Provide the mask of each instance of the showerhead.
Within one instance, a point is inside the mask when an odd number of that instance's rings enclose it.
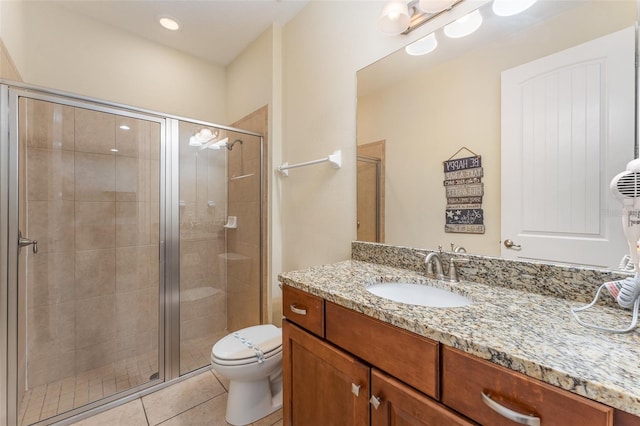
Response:
[[[226,146],[229,151],[231,151],[234,145],[237,143],[243,144],[243,141],[241,139],[237,139],[230,143],[226,143]]]

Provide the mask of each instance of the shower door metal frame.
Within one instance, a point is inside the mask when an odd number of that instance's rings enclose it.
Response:
[[[79,407],[35,424],[46,424],[58,421],[65,423],[81,419],[83,414],[99,407],[102,409],[118,405],[124,400],[131,400],[138,397],[147,390],[165,382],[165,329],[166,320],[165,297],[166,241],[165,188],[166,176],[165,167],[167,157],[166,118],[161,115],[117,104],[111,104],[97,100],[20,84],[0,84],[1,129],[9,129],[0,133],[0,195],[2,199],[0,206],[0,229],[6,230],[7,238],[0,243],[0,280],[0,346],[6,343],[6,347],[1,347],[0,362],[0,383],[6,384],[0,392],[0,420],[9,425],[17,423],[18,409],[18,310],[18,269],[19,173],[18,99],[22,97],[154,122],[160,124],[159,193],[159,276],[158,331],[158,360],[159,378]]]
[[[158,360],[159,378],[38,423],[36,425],[58,422],[65,425],[148,394],[174,383],[201,373],[210,367],[206,366],[181,376],[179,372],[180,352],[180,311],[179,192],[179,126],[180,121],[258,137],[260,145],[260,223],[259,230],[260,252],[260,313],[261,323],[265,320],[262,300],[269,295],[265,290],[264,274],[269,259],[264,259],[265,247],[265,190],[265,167],[264,136],[259,133],[139,108],[56,90],[0,79],[0,424],[13,425],[17,423],[18,409],[17,391],[18,311],[17,289],[18,273],[18,156],[18,100],[20,96],[156,122],[160,123],[160,182],[159,287]]]

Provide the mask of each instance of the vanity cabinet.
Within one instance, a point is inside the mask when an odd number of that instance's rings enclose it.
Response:
[[[285,425],[304,426],[388,425],[427,426],[474,425],[428,396],[437,396],[439,391],[439,345],[435,342],[381,322],[306,293],[283,286],[283,310],[286,318],[283,322],[283,416]],[[324,318],[323,328],[313,318]],[[381,371],[374,367],[383,368],[390,374]]]
[[[463,418],[439,403],[389,375],[374,368],[348,353],[285,320],[283,324],[283,347],[284,425],[305,426],[366,426],[370,425],[377,426],[470,426],[475,424]]]
[[[613,425],[614,409],[610,407],[563,390],[447,346],[443,346],[442,393],[442,403],[484,425],[511,425],[516,423],[506,419],[517,417],[525,424],[572,425]]]
[[[322,425],[331,425],[340,426],[344,425],[365,426],[370,425],[369,410],[369,368],[352,355],[340,350],[285,320],[283,324],[283,400],[284,424],[305,426]]]
[[[479,425],[495,426],[523,424],[554,426],[637,426],[638,418],[476,357],[285,285],[283,289],[284,312],[286,318],[283,322],[283,356],[284,424],[289,426],[362,425]],[[507,419],[521,414],[519,423]]]
[[[476,424],[461,417],[448,408],[392,377],[376,369],[372,369],[371,376],[371,391],[372,395],[371,402],[371,426],[468,426]]]

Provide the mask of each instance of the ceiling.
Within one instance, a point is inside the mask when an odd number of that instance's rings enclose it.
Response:
[[[284,24],[291,19],[307,4],[308,0],[121,0],[79,0],[65,1],[49,0],[53,3],[58,3],[73,11],[161,44],[168,46],[218,65],[226,66],[242,52],[266,30],[274,23]],[[177,31],[166,30],[158,24],[158,16],[169,15],[181,24],[181,29]]]

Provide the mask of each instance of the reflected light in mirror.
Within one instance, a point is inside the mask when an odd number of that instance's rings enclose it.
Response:
[[[420,39],[405,47],[405,50],[407,54],[414,56],[424,55],[429,53],[436,49],[438,43],[434,33],[430,33],[429,35]]]
[[[208,128],[204,128],[189,138],[189,146],[201,146],[206,143],[218,136],[218,132],[217,129],[215,132]]]
[[[408,5],[405,0],[393,0],[386,3],[383,8],[380,16],[378,22],[379,29],[384,33],[390,35],[397,35],[402,33],[409,27],[410,19]]]
[[[457,0],[420,0],[419,7],[423,12],[432,14],[440,12],[451,7]]]
[[[445,26],[444,31],[445,35],[451,38],[459,38],[464,37],[476,31],[481,26],[483,19],[479,9],[472,12]]]
[[[538,0],[494,0],[492,7],[495,14],[499,16],[510,16],[515,15],[524,11],[533,5]]]

